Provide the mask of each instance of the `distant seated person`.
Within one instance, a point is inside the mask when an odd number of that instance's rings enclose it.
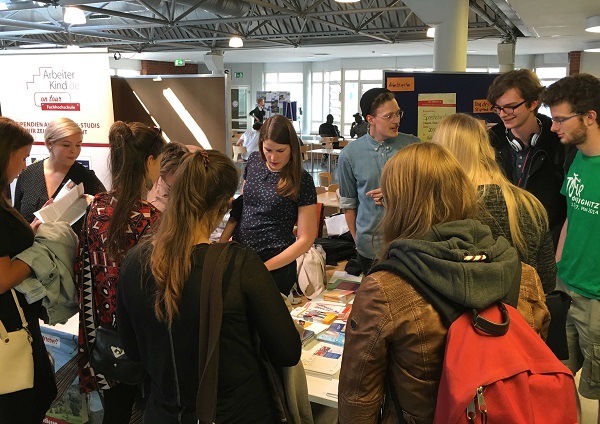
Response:
[[[263,123],[265,118],[266,112],[264,108],[264,102],[265,102],[264,98],[259,98],[257,101],[257,105],[248,115],[253,117],[255,123],[258,122]]]
[[[357,113],[352,116],[356,119],[351,125],[350,132],[351,138],[355,137],[359,138],[366,134],[368,130],[368,124],[362,117],[361,113]]]
[[[259,132],[263,124],[260,122],[255,122],[252,127],[253,128],[244,132],[236,144],[238,146],[242,146],[246,147],[246,153],[242,154],[242,158],[247,161],[249,156],[252,152],[258,151]]]
[[[326,122],[320,125],[319,130],[319,135],[322,137],[341,137],[339,130],[337,126],[333,124],[334,119],[332,115],[328,114],[326,118]],[[339,148],[339,142],[333,142],[333,148]]]

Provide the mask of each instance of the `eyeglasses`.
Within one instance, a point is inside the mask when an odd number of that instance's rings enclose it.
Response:
[[[581,113],[577,113],[567,117],[561,118],[554,117],[551,119],[553,123],[560,125],[564,122],[577,116],[583,115]]]
[[[496,105],[491,108],[492,111],[498,115],[503,111],[507,114],[513,114],[515,110],[516,109],[525,103],[527,102],[525,100],[513,106],[505,106],[503,107]]]
[[[397,111],[386,115],[378,116],[380,115],[373,115],[373,116],[381,118],[388,121],[394,118],[402,118],[403,116],[404,111],[400,110]]]

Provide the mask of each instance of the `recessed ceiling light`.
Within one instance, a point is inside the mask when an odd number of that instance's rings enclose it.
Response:
[[[426,36],[430,38],[434,38],[435,36],[435,27],[431,27],[427,29],[427,31]]]

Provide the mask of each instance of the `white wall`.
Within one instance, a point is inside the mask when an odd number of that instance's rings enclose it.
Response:
[[[584,73],[588,73],[600,78],[600,53],[594,53],[582,52],[580,72]]]

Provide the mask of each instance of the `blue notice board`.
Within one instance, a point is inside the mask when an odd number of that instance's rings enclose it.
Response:
[[[492,82],[500,74],[480,73],[437,73],[384,71],[384,86],[393,91],[400,107],[404,112],[400,125],[400,132],[417,135],[418,125],[418,100],[419,94],[428,93],[456,93],[456,112],[461,112],[471,114],[490,123],[500,123],[499,117],[489,110],[489,103],[485,101],[488,89]]]

